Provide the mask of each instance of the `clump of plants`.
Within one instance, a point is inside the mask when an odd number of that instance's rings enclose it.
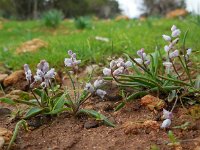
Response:
[[[43,115],[52,117],[56,116],[65,111],[75,117],[81,114],[84,114],[94,118],[110,126],[114,127],[114,124],[108,120],[105,116],[94,110],[84,109],[83,104],[90,98],[95,95],[100,97],[103,99],[107,92],[101,89],[105,82],[100,78],[96,79],[92,85],[91,81],[90,83],[91,75],[90,75],[87,83],[81,82],[79,81],[78,74],[79,65],[82,61],[77,59],[76,54],[69,50],[68,52],[69,58],[65,58],[64,63],[66,67],[66,72],[70,81],[71,85],[65,86],[62,88],[58,85],[53,82],[55,79],[56,73],[54,68],[50,68],[49,63],[45,60],[41,60],[39,64],[38,62],[36,74],[33,76],[32,72],[27,64],[24,65],[24,69],[27,81],[29,85],[31,92],[35,99],[27,100],[17,100],[15,101],[10,99],[4,98],[0,99],[0,101],[10,104],[16,105],[14,104],[20,103],[28,105],[29,107],[22,119],[16,126],[9,148],[13,143],[15,139],[19,129],[20,125],[26,126],[26,122],[25,120],[29,119],[38,115]]]
[[[86,17],[80,16],[82,17],[75,18],[74,22],[75,26],[77,29],[81,29],[82,30],[87,28],[91,28],[91,20],[87,17]]]
[[[182,45],[179,45],[179,38],[181,31],[174,24],[171,29],[171,36],[165,35],[162,36],[167,43],[164,47],[163,51],[157,50],[153,53],[147,54],[143,48],[137,51],[138,59],[128,55],[125,56],[130,60],[126,62],[122,59],[116,60],[111,60],[109,68],[104,68],[103,72],[105,76],[111,76],[104,79],[116,81],[117,85],[124,89],[128,88],[133,90],[133,94],[125,93],[124,100],[117,106],[116,111],[123,107],[126,103],[142,97],[150,93],[156,94],[165,98],[168,104],[174,103],[170,111],[163,110],[164,118],[165,119],[160,128],[168,128],[171,124],[172,112],[178,100],[179,100],[182,104],[184,100],[186,102],[192,99],[197,101],[200,95],[200,75],[194,76],[191,75],[191,67],[192,62],[190,58],[192,52],[192,48],[186,48],[185,44],[186,42],[187,32],[185,33]],[[132,67],[129,69],[126,67]],[[163,56],[163,52],[165,53]]]
[[[44,24],[46,27],[57,28],[60,24],[62,20],[64,15],[63,14],[61,11],[57,10],[53,9],[55,10],[50,10],[44,13],[42,17],[42,19],[44,23]]]

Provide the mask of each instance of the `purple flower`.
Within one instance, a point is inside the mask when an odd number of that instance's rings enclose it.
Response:
[[[137,55],[142,58],[143,57],[144,49],[143,47],[142,49],[141,49],[137,51]]]
[[[95,91],[93,85],[90,83],[86,83],[85,89],[83,90],[90,91],[88,92],[93,93]]]
[[[102,98],[102,100],[107,93],[105,92],[107,91],[100,90],[102,89],[97,89],[96,94]]]
[[[180,51],[176,50],[175,51],[169,54],[169,58],[174,58],[179,56],[179,52]]]
[[[177,29],[172,32],[172,37],[178,37],[181,33],[180,29]]]
[[[96,89],[100,87],[104,84],[104,80],[100,79],[98,79],[94,81],[94,86]]]
[[[45,60],[41,60],[39,64],[38,62],[37,68],[41,70],[42,72],[46,73],[49,69],[49,63]]]
[[[164,47],[165,52],[169,52],[171,48],[167,45]]]
[[[32,73],[28,65],[26,64],[25,63],[24,68],[26,79],[29,83],[31,82],[32,74]]]
[[[124,67],[119,67],[118,69],[114,70],[113,75],[116,76],[117,76],[123,73],[124,71]]]
[[[127,61],[125,64],[125,68],[126,66],[127,68],[132,66],[132,62],[131,61]]]
[[[107,68],[104,68],[103,70],[103,74],[106,76],[110,76],[111,74],[111,69]]]
[[[78,64],[79,65],[81,62],[81,60],[77,60],[76,57],[76,53],[74,53],[70,50],[69,49],[68,53],[70,56],[70,58],[65,58],[64,61],[65,66],[70,67],[76,68]]]
[[[46,78],[44,79],[50,79],[55,77],[55,69],[53,68],[51,69],[46,73],[44,77]]]
[[[165,109],[163,109],[163,119],[172,119],[173,115],[172,112],[170,112]]]
[[[167,35],[162,35],[163,39],[166,41],[170,42],[171,41],[171,37]]]
[[[177,28],[174,24],[171,28],[171,30],[172,32],[176,30]]]

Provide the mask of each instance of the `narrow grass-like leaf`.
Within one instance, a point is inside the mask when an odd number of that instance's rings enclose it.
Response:
[[[16,125],[14,130],[13,135],[11,139],[7,148],[7,150],[10,150],[11,148],[11,147],[16,139],[18,133],[21,125],[22,126],[23,126],[25,130],[28,130],[27,127],[26,121],[24,120],[20,120]]]
[[[11,105],[15,105],[16,103],[12,100],[8,98],[2,98],[1,97],[0,102],[6,103]]]
[[[124,107],[125,106],[125,102],[121,102],[115,109],[115,111],[117,111]]]
[[[107,125],[113,127],[115,127],[115,125],[106,118],[108,117],[105,117],[105,116],[101,114],[96,111],[92,110],[83,109],[79,110],[78,114],[79,113],[83,113],[87,115],[91,116],[97,119],[97,120],[101,120]]]

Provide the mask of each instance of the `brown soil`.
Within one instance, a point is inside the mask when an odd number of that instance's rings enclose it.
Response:
[[[21,129],[19,133],[13,149],[18,150],[48,150],[46,149],[55,150],[90,150],[94,149],[99,150],[144,150],[149,149],[153,145],[158,145],[156,146],[163,150],[174,149],[166,144],[170,141],[169,140],[167,135],[167,131],[162,130],[156,127],[144,128],[137,129],[137,132],[132,130],[136,130],[135,125],[132,124],[140,124],[148,120],[157,121],[159,114],[155,114],[151,111],[145,108],[140,106],[139,101],[129,104],[124,108],[121,111],[115,112],[111,109],[117,104],[114,104],[117,102],[107,101],[104,102],[96,99],[92,99],[88,102],[86,107],[93,107],[94,109],[98,109],[102,113],[109,117],[109,119],[116,123],[116,127],[114,128],[101,125],[98,127],[88,129],[84,128],[84,124],[89,120],[83,116],[79,118],[72,117],[65,113],[62,114],[58,117],[50,120],[46,120],[46,123],[39,127],[27,132]],[[191,126],[185,130],[171,128],[171,129],[178,139],[181,140],[181,145],[183,149],[188,150],[192,150],[197,147],[198,144],[200,144],[200,120],[192,120],[191,116],[187,115],[186,111],[182,108],[177,108],[174,113],[175,115],[173,121],[172,127],[180,125],[188,121],[191,122]],[[17,122],[10,123],[9,119],[0,118],[0,126],[13,130],[14,126]],[[110,109],[105,109],[109,104]],[[161,121],[157,122],[160,126]]]

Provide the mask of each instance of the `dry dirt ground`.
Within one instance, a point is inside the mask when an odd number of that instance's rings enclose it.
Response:
[[[150,150],[152,145],[156,145],[162,150],[175,149],[167,145],[169,141],[166,131],[159,128],[162,121],[159,120],[160,113],[156,114],[144,107],[140,106],[139,100],[129,104],[121,110],[117,112],[113,112],[113,108],[116,104],[116,102],[110,101],[103,101],[93,98],[87,103],[85,107],[92,107],[95,109],[100,111],[116,124],[115,128],[105,126],[92,120],[84,116],[80,116],[78,119],[70,116],[66,113],[61,114],[60,117],[48,119],[49,118],[36,119],[29,122],[33,129],[27,132],[21,129],[17,137],[17,139],[13,148],[15,150],[64,150],[123,150]],[[197,149],[200,144],[200,121],[192,119],[191,115],[188,115],[187,111],[180,106],[175,109],[174,113],[175,115],[173,119],[172,127],[179,126],[189,121],[192,124],[184,130],[171,128],[171,129],[176,136],[176,138],[180,140],[182,149],[189,150]],[[4,127],[13,131],[16,121],[10,122],[8,117],[0,117],[0,127]],[[40,120],[39,126],[37,120]],[[85,129],[87,128],[89,123],[89,129]]]

